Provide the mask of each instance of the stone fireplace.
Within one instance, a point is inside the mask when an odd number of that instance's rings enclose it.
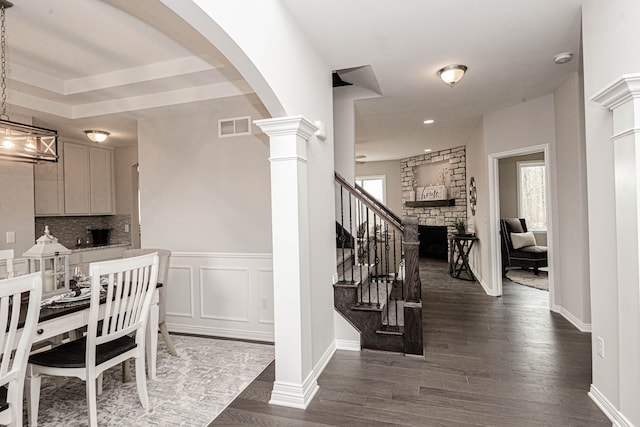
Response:
[[[402,197],[403,215],[418,216],[420,226],[443,226],[447,228],[448,233],[455,233],[454,223],[459,219],[467,219],[466,153],[465,147],[461,146],[408,158],[401,160],[402,182]],[[446,196],[440,200],[420,200],[420,193],[416,198],[416,190],[426,188],[437,188],[446,187]]]

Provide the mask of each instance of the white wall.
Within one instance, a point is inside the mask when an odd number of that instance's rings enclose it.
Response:
[[[626,286],[634,284],[619,283],[616,279],[616,258],[614,180],[614,160],[613,145],[610,139],[612,132],[611,113],[588,99],[623,74],[640,72],[640,56],[635,53],[634,41],[640,40],[640,4],[633,0],[611,0],[606,2],[595,0],[585,0],[583,7],[583,31],[586,150],[588,190],[589,253],[590,267],[592,332],[594,338],[592,348],[593,386],[599,394],[634,425],[640,425],[640,408],[637,395],[627,391],[627,387],[637,388],[640,378],[639,355],[621,351],[621,347],[628,338],[619,336],[622,324],[635,329],[633,341],[637,342],[640,330],[637,324],[628,324],[628,319],[618,319],[618,304],[625,296]],[[595,337],[601,337],[605,344],[605,358],[598,356]],[[633,367],[628,370],[620,370],[623,365]]]
[[[133,210],[132,201],[133,201],[132,186],[132,166],[138,162],[138,148],[136,144],[135,146],[119,147],[114,150],[115,192],[116,210],[116,214],[132,214]]]
[[[587,218],[586,153],[584,135],[584,104],[581,79],[578,73],[574,73],[554,93],[554,108],[555,114],[557,174],[557,204],[558,226],[555,231],[555,236],[558,243],[558,259],[561,266],[556,276],[559,284],[555,303],[569,314],[574,316],[586,325],[591,325],[589,268],[588,253],[589,244]]]
[[[485,115],[483,119],[484,132],[485,156],[506,153],[516,150],[547,144],[553,147],[555,139],[553,94],[549,94],[544,96]],[[494,235],[490,236],[491,228],[489,222],[489,187],[482,196],[478,189],[479,197],[485,198],[487,205],[487,222],[486,229],[487,235],[480,249],[482,259],[490,260],[500,256],[499,223],[493,224]],[[493,281],[501,280],[501,272],[490,268],[483,272],[482,282],[490,287]],[[496,240],[496,253],[492,253],[489,243],[492,238]],[[551,157],[551,177],[555,177],[555,170],[553,170],[554,159]],[[558,220],[552,213],[550,220],[551,226]],[[557,274],[553,270],[550,274]]]
[[[253,136],[218,138],[217,119],[240,116],[239,111],[203,112],[196,114],[139,121],[139,153],[142,242],[143,247],[167,247],[173,251],[221,252],[230,253],[271,253],[269,149],[263,140]],[[257,112],[248,106],[244,113],[257,118]]]
[[[201,112],[197,114],[140,121],[138,129],[142,231],[142,247],[166,248],[172,251],[169,295],[167,309],[167,322],[170,330],[231,337],[265,340],[273,340],[272,308],[271,226],[269,148],[261,135],[218,138],[217,119],[250,115],[254,118],[261,118],[260,113],[246,102],[243,108]]]
[[[33,165],[0,160],[0,249],[13,249],[15,258],[20,258],[25,251],[35,244],[34,216],[34,190]],[[15,231],[16,243],[6,243],[6,232]]]
[[[480,122],[472,134],[466,145],[467,182],[473,177],[476,181],[477,197],[475,216],[472,214],[469,204],[467,210],[468,228],[475,233],[479,239],[470,255],[470,264],[476,276],[485,290],[489,292],[492,275],[490,262],[493,257],[490,250],[488,221],[489,213],[489,188],[487,168],[487,158],[484,127],[484,123]]]
[[[400,160],[385,161],[358,163],[356,165],[356,176],[385,176],[386,186],[386,206],[399,216],[402,216],[402,188],[401,175]]]
[[[34,187],[33,165],[0,160],[0,249],[13,249],[15,258],[21,258],[23,253],[35,244],[35,239],[41,235],[35,236],[35,220]],[[32,124],[32,117],[21,116],[11,114],[11,120],[21,123]],[[6,243],[6,234],[9,230],[15,232],[16,243]]]

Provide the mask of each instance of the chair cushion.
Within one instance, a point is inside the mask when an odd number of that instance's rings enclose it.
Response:
[[[9,405],[7,401],[7,396],[8,390],[6,386],[1,386],[0,389],[0,412],[5,410],[9,408]]]
[[[525,231],[522,226],[520,219],[516,218],[506,218],[508,219],[503,219],[505,225],[508,232],[513,233],[521,233],[525,232]]]
[[[539,260],[547,258],[547,246],[528,246],[511,252],[510,255],[513,258],[533,260]]]
[[[50,350],[32,355],[29,359],[29,363],[42,366],[62,368],[81,368],[86,366],[85,362],[86,354],[86,337],[60,345]],[[135,348],[136,344],[134,339],[128,336],[125,336],[98,346],[96,353],[96,365],[100,365],[106,361]]]
[[[533,232],[529,232],[519,233],[511,232],[510,234],[512,245],[514,249],[518,249],[530,246],[536,246],[536,241]]]

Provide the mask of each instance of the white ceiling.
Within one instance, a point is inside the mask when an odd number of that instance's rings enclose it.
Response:
[[[401,158],[422,153],[424,149],[464,144],[484,113],[549,93],[559,86],[569,74],[578,70],[580,39],[580,0],[460,0],[456,1],[404,0],[392,2],[386,0],[281,0],[334,71],[370,64],[383,96],[360,101],[356,104],[357,154],[367,155],[366,161]],[[57,129],[61,135],[84,140],[83,129],[103,129],[112,133],[109,143],[115,145],[136,143],[136,119],[153,115],[186,113],[203,108],[223,109],[228,99],[247,99],[253,104],[259,102],[237,71],[209,44],[156,0],[67,0],[56,2],[37,0],[14,0],[14,6],[7,11],[9,114],[32,114],[35,124]],[[435,76],[436,70],[453,62],[467,65],[470,71],[456,87],[448,88]],[[574,52],[574,60],[564,65],[553,64],[553,55],[565,51]],[[422,124],[427,117],[437,120],[432,126]]]

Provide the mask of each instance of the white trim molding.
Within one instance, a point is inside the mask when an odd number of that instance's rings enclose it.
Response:
[[[608,85],[590,98],[591,101],[601,104],[605,108],[612,110],[634,98],[640,98],[640,73],[633,73],[631,74],[625,74]]]
[[[588,395],[592,400],[610,420],[613,424],[614,427],[634,427],[632,423],[624,417],[606,397],[592,384],[588,393]]]
[[[592,332],[592,328],[590,323],[585,323],[579,320],[578,318],[563,307],[555,304],[552,308],[552,312],[553,311],[561,315],[581,332],[585,332],[590,333]]]
[[[336,350],[355,351],[360,352],[361,350],[361,346],[360,341],[352,340],[343,340],[337,339],[336,338],[335,343]]]
[[[317,380],[336,351],[336,343],[332,342],[315,365],[311,373],[305,380],[301,388],[299,385],[275,381],[270,402],[270,404],[292,407],[302,409],[306,409],[319,388]]]

